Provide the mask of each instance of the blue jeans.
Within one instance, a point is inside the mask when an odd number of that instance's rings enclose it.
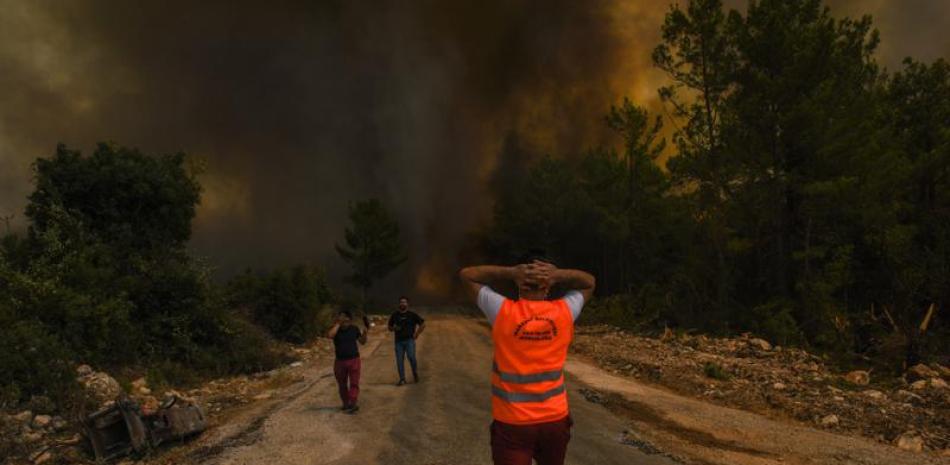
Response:
[[[408,340],[395,341],[395,351],[397,368],[400,380],[405,380],[404,360],[404,356],[408,356],[408,357],[413,374],[415,377],[417,373],[417,362],[415,354],[415,339],[406,339]]]

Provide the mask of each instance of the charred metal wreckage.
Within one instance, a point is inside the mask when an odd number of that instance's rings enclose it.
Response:
[[[151,447],[155,447],[169,440],[180,440],[204,431],[207,427],[207,420],[204,412],[196,403],[171,395],[154,413],[143,414],[139,405],[127,397],[117,399],[114,404],[89,415],[83,421],[83,429],[92,446],[97,461],[105,461],[134,452],[141,452]]]

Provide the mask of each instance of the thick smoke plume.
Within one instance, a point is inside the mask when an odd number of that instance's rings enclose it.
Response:
[[[331,247],[341,237],[348,202],[372,196],[381,197],[398,215],[410,249],[410,263],[384,287],[384,293],[410,287],[423,294],[437,294],[449,286],[456,252],[466,233],[484,219],[492,198],[487,186],[505,140],[514,134],[529,153],[569,156],[592,146],[614,143],[602,124],[606,109],[625,95],[656,109],[655,90],[663,78],[648,62],[667,5],[653,0],[457,1],[222,2],[158,1],[153,2],[0,0],[0,215],[21,212],[29,191],[30,161],[51,154],[57,142],[88,150],[98,140],[111,140],[150,152],[185,151],[206,159],[205,190],[192,244],[226,275],[244,267],[265,267],[304,262],[325,264],[335,276],[343,271]],[[927,59],[947,55],[948,7],[941,2],[851,1],[832,2],[837,13],[877,13],[889,64],[909,53]]]

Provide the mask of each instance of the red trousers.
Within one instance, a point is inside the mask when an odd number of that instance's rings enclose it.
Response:
[[[359,357],[348,360],[336,360],[334,364],[334,373],[338,386],[339,394],[345,408],[356,404],[358,399],[361,362]]]
[[[567,446],[571,436],[572,418],[569,416],[564,419],[552,422],[528,425],[515,425],[494,421],[491,425],[491,443],[493,463],[497,465],[531,465],[533,459],[537,461],[537,465],[563,465],[566,456]]]

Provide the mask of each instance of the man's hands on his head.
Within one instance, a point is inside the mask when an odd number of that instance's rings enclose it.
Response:
[[[512,267],[512,279],[518,287],[526,286],[533,286],[537,284],[537,277],[534,270],[530,264],[520,264]]]
[[[550,263],[536,260],[529,265],[529,279],[538,285],[549,288],[554,284],[555,275],[558,270],[556,266]]]
[[[510,267],[487,265],[475,266],[463,268],[460,272],[460,276],[465,286],[468,295],[473,301],[477,301],[478,294],[482,286],[498,281],[510,280],[515,282],[518,286],[527,285],[534,287],[550,287],[556,284],[560,284],[572,290],[576,290],[582,293],[586,301],[590,301],[596,282],[592,275],[583,271],[568,269],[561,269],[550,263],[536,260],[529,264],[522,264]]]

